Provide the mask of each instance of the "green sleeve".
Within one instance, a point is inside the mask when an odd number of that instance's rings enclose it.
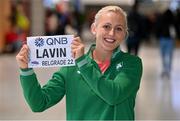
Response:
[[[84,55],[76,60],[76,63],[82,76],[84,79],[84,80],[94,92],[96,94],[102,99],[110,105],[115,105],[122,102],[124,100],[133,94],[137,94],[136,93],[139,88],[142,72],[142,64],[141,59],[137,58],[133,60],[133,65],[131,62],[130,66],[132,67],[127,67],[122,69],[116,76],[113,81],[104,75],[101,74],[101,73],[97,67],[92,63],[87,55]]]
[[[65,78],[66,74],[65,69],[59,69],[61,70],[53,74],[52,79],[50,79],[47,83],[47,84],[42,87],[40,85],[37,79],[36,75],[32,69],[26,70],[22,70],[21,68],[20,74],[20,78],[21,84],[23,91],[24,96],[26,100],[33,112],[41,112],[50,107],[54,105],[60,101],[63,97],[65,93]]]

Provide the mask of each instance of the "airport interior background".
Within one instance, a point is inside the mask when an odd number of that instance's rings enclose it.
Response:
[[[135,30],[138,40],[132,44],[130,38],[124,41],[121,45],[122,50],[138,56],[142,59],[143,65],[143,73],[140,88],[137,95],[135,110],[135,120],[180,120],[180,64],[180,0],[0,0],[0,120],[65,120],[66,118],[65,97],[56,105],[41,113],[33,113],[25,101],[19,79],[19,69],[16,60],[16,56],[22,44],[26,43],[26,37],[31,36],[39,36],[66,35],[70,34],[79,35],[82,39],[86,46],[86,50],[94,42],[93,37],[94,38],[89,29],[91,24],[98,9],[107,5],[118,5],[126,11],[128,18],[128,22],[130,27],[129,32],[130,36]],[[168,73],[163,72],[163,60],[162,51],[161,34],[160,29],[167,26],[162,17],[167,11],[172,16],[168,16],[167,22],[172,22],[172,24],[169,28],[170,44],[174,46],[168,46],[171,51],[170,59],[171,67],[171,71]],[[38,77],[40,84],[44,85],[47,81],[58,68],[57,67],[49,68],[38,68],[34,69]],[[133,46],[129,48],[129,44]],[[134,9],[136,5],[137,10]]]

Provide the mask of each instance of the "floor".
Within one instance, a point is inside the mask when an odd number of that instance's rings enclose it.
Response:
[[[140,51],[139,55],[142,59],[144,68],[141,86],[137,97],[136,104],[136,119],[139,120],[180,120],[180,78],[179,74],[180,70],[179,61],[180,63],[180,49],[175,49],[174,54],[173,65],[173,69],[171,79],[161,78],[161,59],[159,55],[159,48],[155,46],[151,47],[146,46],[148,45],[143,45]],[[41,113],[35,113],[31,112],[24,99],[20,85],[19,80],[19,73],[15,58],[15,54],[10,55],[0,55],[0,120],[57,120],[57,119],[61,120],[65,119],[65,98],[59,103],[55,106]],[[58,69],[56,68],[47,68],[45,69],[35,69],[41,84],[45,84],[47,79],[51,77],[52,73]]]

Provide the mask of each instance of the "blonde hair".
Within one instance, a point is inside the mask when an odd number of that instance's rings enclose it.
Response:
[[[96,25],[99,18],[102,14],[103,13],[110,12],[114,12],[118,13],[123,16],[125,23],[125,30],[127,31],[128,30],[127,19],[127,15],[125,11],[121,8],[117,6],[106,6],[104,7],[97,12],[95,16],[94,22]]]

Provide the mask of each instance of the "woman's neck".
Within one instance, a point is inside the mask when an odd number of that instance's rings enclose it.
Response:
[[[109,61],[111,58],[113,52],[107,51],[98,50],[96,47],[93,52],[93,56],[92,54],[94,60],[98,63],[103,63],[101,62]]]

